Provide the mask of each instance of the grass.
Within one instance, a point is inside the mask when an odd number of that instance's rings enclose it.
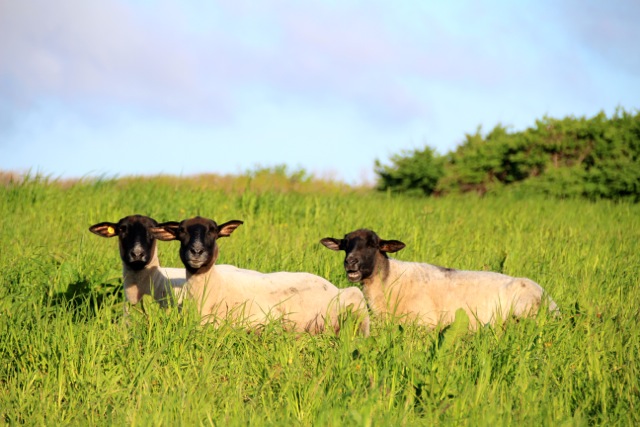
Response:
[[[494,197],[407,198],[303,181],[269,190],[265,180],[217,186],[212,179],[131,178],[63,183],[36,176],[0,184],[0,423],[38,425],[522,425],[638,425],[640,417],[640,205],[506,196]],[[534,279],[550,293],[564,312],[558,320],[545,314],[468,333],[461,318],[448,328],[433,330],[374,319],[371,337],[364,338],[350,332],[317,336],[287,334],[278,324],[267,325],[260,335],[228,327],[201,327],[193,311],[164,310],[145,300],[146,314],[135,308],[125,322],[117,242],[98,238],[87,231],[92,223],[115,220],[132,213],[148,214],[160,221],[176,220],[200,214],[221,222],[239,218],[246,223],[229,238],[220,241],[220,262],[262,271],[309,271],[346,288],[341,256],[322,247],[317,241],[324,236],[340,237],[355,228],[369,227],[384,237],[402,240],[408,245],[395,256],[463,269],[492,270]],[[177,242],[158,244],[163,265],[180,266]]]

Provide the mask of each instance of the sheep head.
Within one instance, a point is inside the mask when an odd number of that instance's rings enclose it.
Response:
[[[209,271],[218,258],[218,250],[217,239],[221,237],[227,237],[244,222],[235,220],[219,225],[213,220],[197,216],[180,222],[171,221],[160,224],[151,230],[157,239],[165,241],[176,240],[180,241],[180,257],[187,271],[193,274],[200,274]]]
[[[139,215],[132,215],[120,219],[117,223],[107,222],[101,222],[90,227],[89,231],[99,236],[107,238],[118,236],[120,255],[123,263],[133,270],[138,271],[144,269],[154,257],[156,252],[156,241],[150,229],[159,225],[154,219],[147,216]]]
[[[405,247],[405,243],[395,240],[383,240],[376,233],[371,230],[365,229],[360,229],[347,234],[342,240],[330,237],[321,239],[320,242],[326,247],[332,250],[337,251],[343,250],[346,254],[344,262],[344,267],[346,271],[348,280],[352,282],[360,282],[372,276],[377,270],[376,264],[379,258],[387,258],[387,253],[392,253],[400,250]]]

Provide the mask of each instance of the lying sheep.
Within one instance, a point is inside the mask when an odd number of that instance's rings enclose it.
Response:
[[[218,322],[224,318],[253,328],[274,319],[281,319],[289,329],[300,332],[318,333],[323,331],[326,324],[337,332],[339,328],[339,316],[349,309],[358,315],[360,333],[367,336],[369,332],[369,319],[365,300],[361,291],[355,287],[341,290],[323,278],[307,273],[280,272],[265,274],[228,265],[215,265],[219,251],[216,239],[229,236],[244,222],[235,220],[219,225],[214,220],[198,217],[179,222],[166,222],[152,229],[158,240],[180,240],[180,256],[187,270],[187,292],[197,303],[204,322]]]
[[[124,292],[127,300],[134,305],[141,301],[143,295],[151,295],[165,308],[170,300],[176,300],[180,304],[182,297],[182,288],[186,280],[186,273],[184,268],[161,268],[158,258],[156,240],[150,229],[159,225],[156,221],[150,217],[139,215],[133,215],[122,218],[118,223],[104,222],[91,226],[89,230],[99,236],[108,238],[118,236],[123,272]]]
[[[401,316],[408,321],[414,320],[423,325],[431,326],[452,323],[457,309],[464,309],[470,318],[470,328],[494,322],[497,318],[506,319],[509,315],[526,316],[535,313],[543,300],[544,289],[528,278],[516,278],[493,272],[454,270],[424,263],[404,262],[389,258],[387,254],[396,252],[404,248],[405,244],[396,240],[383,240],[372,230],[360,229],[347,234],[343,239],[325,238],[320,241],[326,247],[335,251],[344,250],[346,254],[344,265],[349,282],[362,282],[364,294],[371,309],[375,314]],[[548,299],[549,311],[557,312],[556,303]]]

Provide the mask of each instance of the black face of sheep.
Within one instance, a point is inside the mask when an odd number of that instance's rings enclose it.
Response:
[[[179,240],[181,245],[180,248],[180,256],[185,267],[190,273],[195,274],[207,272],[215,263],[218,257],[218,250],[217,239],[221,237],[227,237],[244,222],[235,220],[219,225],[214,221],[210,219],[199,217],[195,217],[179,222],[168,222],[160,224],[151,230],[159,240]]]
[[[387,258],[387,253],[392,253],[400,250],[405,247],[405,244],[396,240],[386,240],[380,239],[376,233],[367,229],[360,229],[347,234],[343,239],[325,238],[320,241],[323,245],[332,250],[337,251],[341,250],[345,251],[346,255],[344,262],[344,267],[346,271],[348,280],[352,282],[359,282],[370,277],[376,270],[376,264],[379,257]]]
[[[144,269],[151,260],[155,251],[156,240],[150,231],[151,227],[155,227],[159,224],[155,220],[149,217],[141,215],[132,215],[120,219],[118,223],[106,222],[98,223],[88,229],[95,234],[107,238],[117,236],[119,237],[119,248],[122,261],[130,268],[136,271]]]

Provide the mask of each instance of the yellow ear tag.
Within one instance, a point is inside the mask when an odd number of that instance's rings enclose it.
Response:
[[[113,227],[109,226],[108,226],[107,230],[108,234],[112,235],[113,233],[114,235],[115,231]]]

